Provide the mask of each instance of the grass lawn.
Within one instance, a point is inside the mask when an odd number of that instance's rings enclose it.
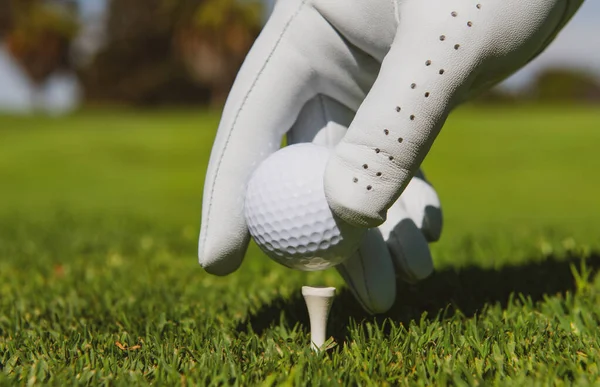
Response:
[[[446,212],[443,240],[432,246],[437,272],[419,285],[399,287],[396,306],[386,316],[365,316],[334,270],[310,274],[292,271],[271,262],[253,246],[239,272],[225,278],[209,276],[197,265],[196,248],[204,174],[218,119],[217,113],[181,111],[86,111],[67,118],[0,118],[0,385],[146,384],[177,385],[231,384],[394,385],[535,385],[600,384],[600,339],[600,179],[600,109],[572,108],[462,109],[452,116],[425,163],[425,172],[438,189]],[[302,285],[327,285],[339,288],[330,319],[331,351],[318,356],[310,352],[306,309],[299,290]]]

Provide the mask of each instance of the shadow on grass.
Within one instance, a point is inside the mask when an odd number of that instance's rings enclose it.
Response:
[[[425,311],[429,319],[446,318],[450,318],[458,311],[469,317],[479,312],[487,305],[500,304],[504,309],[513,295],[521,295],[531,298],[534,302],[542,300],[545,295],[555,295],[575,290],[576,285],[570,266],[574,264],[578,269],[581,262],[581,256],[559,259],[549,258],[541,262],[530,263],[519,266],[507,266],[496,270],[473,267],[462,268],[458,270],[448,269],[437,272],[427,279],[413,286],[398,283],[396,303],[390,311],[382,315],[372,316],[363,311],[350,292],[345,288],[337,295],[332,308],[328,332],[339,343],[344,343],[347,338],[347,330],[351,319],[357,322],[366,321],[382,323],[386,318],[406,325],[413,320],[419,321]],[[267,304],[238,324],[237,331],[247,332],[249,325],[258,336],[271,326],[278,324],[282,321],[290,327],[298,323],[307,328],[309,323],[305,304],[299,290],[297,295],[289,299],[278,298]],[[594,271],[600,269],[600,255],[596,253],[585,259],[587,267]]]

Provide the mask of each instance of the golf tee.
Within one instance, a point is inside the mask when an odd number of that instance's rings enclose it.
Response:
[[[326,340],[327,335],[326,334],[328,317],[335,293],[335,288],[331,287],[324,288],[320,288],[304,286],[302,289],[302,293],[306,303],[309,315],[312,347],[315,351],[319,351]]]

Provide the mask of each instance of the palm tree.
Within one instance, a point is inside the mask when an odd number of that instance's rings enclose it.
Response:
[[[75,10],[70,3],[63,2],[59,5],[54,2],[48,2],[40,0],[15,0],[10,2],[10,16],[6,17],[7,28],[4,36],[7,43],[8,50],[25,71],[36,84],[40,84],[49,76],[57,70],[70,68],[69,51],[70,45],[77,33],[78,27]]]
[[[12,5],[12,1],[0,1],[0,40],[3,40],[5,35],[10,29],[12,25],[12,18],[13,14]]]
[[[262,5],[259,1],[221,0],[204,0],[197,8],[190,18],[182,23],[175,35],[177,50],[182,61],[189,72],[196,81],[211,88],[211,104],[219,106],[223,103],[239,68],[244,58],[261,29],[263,16]]]

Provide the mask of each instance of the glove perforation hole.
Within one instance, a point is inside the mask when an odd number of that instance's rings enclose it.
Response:
[[[426,99],[427,98],[430,96],[430,92],[426,92],[424,95]]]
[[[482,5],[481,4],[477,4],[476,7],[477,9],[481,9],[482,7]]]
[[[417,85],[415,84],[417,83],[412,83],[411,85],[411,89],[415,89]]]
[[[392,161],[394,160],[394,157],[393,156],[389,156],[389,160]]]
[[[375,151],[375,153],[379,154],[381,151],[379,148],[376,148]]]
[[[389,130],[388,129],[384,129],[384,133],[385,135],[389,135]]]
[[[431,60],[427,60],[425,63],[426,66],[430,66],[432,64]]]
[[[398,142],[401,143],[403,142],[403,138],[399,137],[401,138],[398,138]]]
[[[411,121],[414,121],[415,119],[415,115],[411,115],[410,118]]]
[[[377,172],[376,175],[377,177],[381,177],[382,176],[382,172]]]
[[[440,41],[445,41],[446,37],[445,35],[442,35],[439,37]]]
[[[459,44],[455,44],[454,49],[457,50],[461,47],[460,46]]]
[[[358,178],[354,177],[353,180],[354,183],[358,183]]]
[[[400,112],[401,111],[401,107],[399,106],[396,107],[396,112]]]
[[[455,11],[451,12],[451,14],[453,17],[457,17],[458,15],[459,14]]]
[[[372,191],[372,186],[370,185],[369,185],[365,188],[370,191],[371,189]]]
[[[363,168],[366,169],[368,169],[368,164],[363,164]]]
[[[468,21],[467,24],[468,27],[472,27],[473,25],[474,24],[470,21]]]
[[[445,71],[444,69],[440,69],[439,72],[440,75],[443,75]]]

